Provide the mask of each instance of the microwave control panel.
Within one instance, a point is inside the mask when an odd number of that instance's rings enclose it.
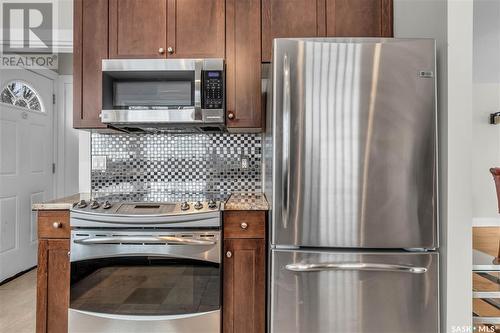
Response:
[[[202,109],[223,109],[224,97],[224,88],[223,71],[203,71],[203,102]]]

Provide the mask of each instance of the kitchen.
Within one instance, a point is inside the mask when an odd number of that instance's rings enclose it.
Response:
[[[88,164],[89,191],[33,204],[38,223],[37,332],[217,332],[321,332],[444,332],[440,290],[441,250],[438,202],[438,88],[435,40],[424,34],[417,36],[396,35],[393,1],[273,0],[75,0],[73,7],[73,126],[90,137]]]

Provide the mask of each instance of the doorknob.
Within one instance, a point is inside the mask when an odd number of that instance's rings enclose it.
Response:
[[[160,54],[164,54],[165,51],[164,48],[160,47],[158,50],[159,55]]]
[[[173,54],[174,52],[173,46],[172,48],[170,45],[167,49],[167,50],[169,54]]]
[[[53,225],[52,223],[53,228],[57,229],[62,227],[62,223],[60,222],[53,222]]]
[[[229,258],[233,257],[232,256],[232,252],[231,251],[227,251],[226,253],[226,257]]]
[[[235,115],[233,111],[228,111],[227,118],[231,120],[233,120],[235,117]]]

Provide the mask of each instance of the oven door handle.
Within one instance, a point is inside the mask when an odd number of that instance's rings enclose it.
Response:
[[[74,240],[74,243],[86,245],[101,244],[120,244],[124,243],[131,244],[138,244],[151,243],[173,245],[193,245],[202,246],[213,245],[217,243],[215,241],[192,239],[178,237],[166,236],[118,236],[114,237],[91,237],[82,239],[78,239]]]

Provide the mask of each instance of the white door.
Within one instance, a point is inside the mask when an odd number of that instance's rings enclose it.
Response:
[[[44,76],[26,70],[16,69],[0,70],[0,257],[0,281],[37,264],[37,237],[36,214],[31,211],[31,204],[52,198],[53,192],[53,177],[52,173],[53,153],[53,97],[54,81]],[[37,107],[37,98],[39,103]]]

